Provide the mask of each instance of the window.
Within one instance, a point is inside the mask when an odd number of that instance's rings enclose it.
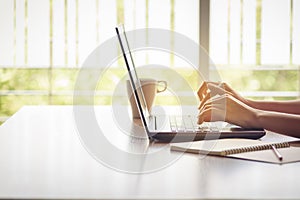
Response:
[[[213,0],[211,3],[211,30],[210,34],[211,56],[221,75],[222,79],[241,91],[246,95],[252,97],[286,99],[294,98],[299,96],[299,66],[300,62],[299,58],[300,52],[300,20],[299,16],[300,12],[300,2],[297,0]]]
[[[4,120],[18,110],[22,105],[35,104],[72,104],[72,98],[75,80],[80,67],[88,55],[101,43],[115,35],[114,28],[116,24],[125,22],[127,31],[142,28],[162,28],[181,33],[198,43],[201,31],[199,25],[200,13],[198,0],[59,0],[2,0],[0,4],[0,25],[1,29],[0,42],[0,120]],[[300,34],[300,0],[202,0],[210,3],[209,18],[209,30],[210,56],[220,75],[222,80],[228,82],[247,96],[258,98],[292,99],[299,96]],[[172,67],[185,78],[189,80],[195,90],[198,86],[199,80],[195,73],[189,70],[186,63],[174,55],[156,51],[141,51],[135,53],[137,65],[158,64]],[[121,59],[115,61],[102,82],[106,83],[100,87],[96,93],[96,101],[100,104],[111,104],[112,88],[126,72]],[[171,103],[166,94],[163,98],[158,98],[158,101]],[[210,68],[211,79],[216,72],[215,68]],[[169,45],[176,45],[176,41],[171,40]],[[181,95],[185,95],[183,87]]]
[[[157,0],[5,0],[0,2],[0,25],[1,29],[0,44],[0,117],[4,120],[18,110],[22,105],[39,104],[73,104],[72,98],[75,80],[80,67],[88,55],[100,44],[111,37],[115,36],[114,26],[125,21],[127,30],[142,28],[162,28],[176,31],[186,35],[198,43],[199,27],[199,0],[191,0],[187,3],[183,0],[167,0],[163,1]],[[111,88],[125,72],[122,61],[117,61],[104,79],[105,84],[98,88],[96,101],[101,104],[110,104]],[[151,63],[156,59],[160,60],[161,64],[181,67],[180,62],[176,57],[158,52],[146,53],[138,56],[137,60],[140,65]]]

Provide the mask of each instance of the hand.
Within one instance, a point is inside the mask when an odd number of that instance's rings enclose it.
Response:
[[[258,111],[255,109],[245,104],[234,97],[228,94],[223,95],[206,101],[205,102],[199,111],[198,120],[198,125],[204,122],[215,121],[225,121],[229,123],[235,124],[245,128],[260,128],[257,122],[257,117]]]
[[[239,100],[244,103],[248,105],[250,105],[249,104],[248,100],[244,98],[230,87],[227,83],[209,82],[203,82],[199,89],[197,93],[199,98],[201,102],[199,106],[199,110],[207,100],[217,95],[221,95],[228,94]]]

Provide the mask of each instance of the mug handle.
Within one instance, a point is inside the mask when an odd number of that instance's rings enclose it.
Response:
[[[160,83],[163,83],[164,86],[162,90],[157,89],[157,93],[164,92],[167,88],[167,82],[165,81],[157,81],[157,85],[160,85]]]

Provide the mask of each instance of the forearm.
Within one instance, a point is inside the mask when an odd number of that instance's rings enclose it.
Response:
[[[280,112],[294,114],[300,114],[300,100],[282,101],[263,101],[251,100],[247,100],[247,104],[252,107],[261,110],[271,111]]]
[[[264,129],[292,136],[300,138],[300,115],[291,114],[266,111],[259,110],[258,112],[257,110],[257,124],[259,128],[264,128]]]

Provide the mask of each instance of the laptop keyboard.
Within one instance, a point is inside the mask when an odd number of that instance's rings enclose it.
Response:
[[[218,127],[213,123],[209,122],[205,122],[200,125],[197,124],[197,116],[190,115],[187,115],[183,116],[169,116],[170,127],[172,132],[218,132],[220,131]]]

